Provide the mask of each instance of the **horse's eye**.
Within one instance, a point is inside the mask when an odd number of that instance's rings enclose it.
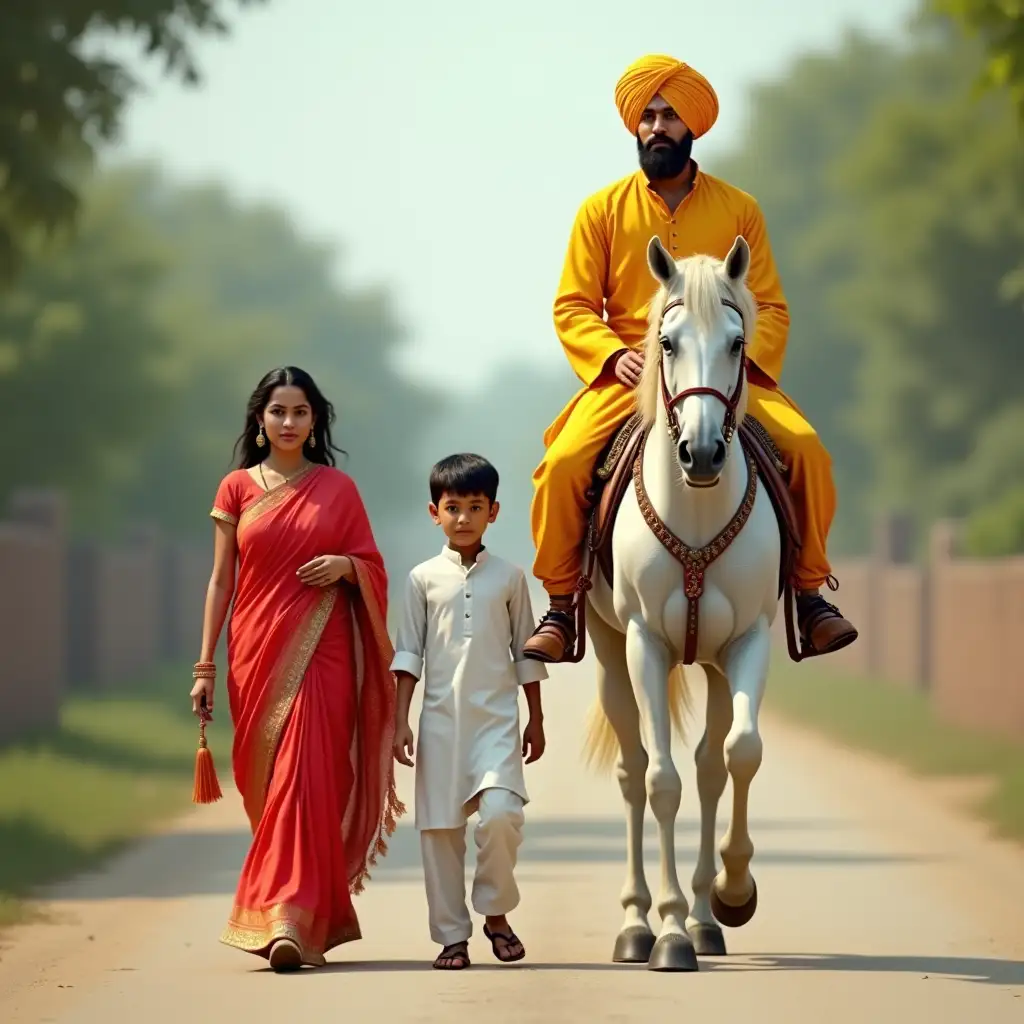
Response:
[[[661,345],[663,349],[666,353],[671,355],[673,351],[672,346],[670,339],[666,336],[662,336],[659,340]]]
[[[732,350],[733,357],[737,357],[742,354],[745,344],[745,338],[741,336],[734,341],[731,352]]]

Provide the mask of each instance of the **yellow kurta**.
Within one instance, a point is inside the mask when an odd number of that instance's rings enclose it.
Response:
[[[589,197],[579,209],[570,238],[554,308],[554,326],[573,369],[584,385],[545,433],[546,456],[534,474],[533,533],[537,553],[533,570],[551,595],[570,593],[581,570],[580,551],[585,531],[584,508],[596,458],[614,431],[634,410],[634,395],[608,369],[610,359],[625,348],[642,349],[650,301],[658,289],[646,262],[650,238],[656,234],[676,260],[703,252],[724,259],[738,234],[744,235],[752,250],[747,282],[757,301],[760,315],[749,355],[756,368],[750,375],[748,409],[770,432],[791,465],[791,483],[804,541],[798,584],[806,589],[820,586],[831,571],[826,556],[827,535],[836,506],[829,454],[795,404],[776,387],[782,372],[789,325],[788,309],[768,240],[764,219],[757,202],[743,191],[697,169],[692,190],[672,215],[640,170]]]

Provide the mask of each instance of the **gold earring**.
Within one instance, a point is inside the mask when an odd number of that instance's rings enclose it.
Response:
[[[260,424],[259,432],[256,441],[256,445],[261,448],[265,446],[266,442],[263,432],[263,426],[264,425]]]
[[[307,439],[307,442],[310,448],[315,448],[316,444],[316,440],[314,435],[311,431]]]

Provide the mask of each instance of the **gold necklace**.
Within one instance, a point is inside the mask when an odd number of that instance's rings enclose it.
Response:
[[[289,476],[279,473],[282,478],[281,482],[278,486],[282,486],[290,482],[302,473],[306,471],[312,463],[304,462],[299,468]],[[264,472],[264,463],[261,461],[258,465],[265,491],[270,491],[271,489],[267,483]]]

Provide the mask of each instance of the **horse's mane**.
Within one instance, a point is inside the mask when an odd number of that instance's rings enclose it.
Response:
[[[663,351],[660,341],[660,328],[664,309],[668,302],[681,297],[687,309],[705,330],[711,330],[724,314],[721,299],[728,298],[742,310],[746,339],[749,347],[754,338],[757,316],[757,304],[748,287],[734,284],[726,274],[724,261],[707,255],[696,255],[677,262],[678,272],[671,291],[663,285],[659,286],[649,308],[648,327],[644,344],[645,360],[640,382],[636,390],[636,407],[646,428],[656,420],[660,390],[660,369]]]

